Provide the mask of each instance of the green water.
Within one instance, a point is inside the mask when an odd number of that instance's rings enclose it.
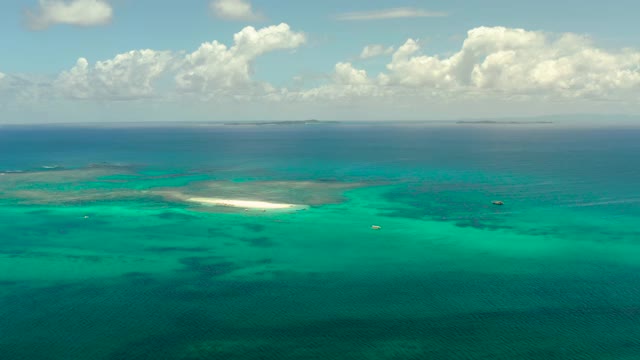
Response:
[[[88,162],[77,160],[77,166],[54,170],[31,169],[21,173],[6,173],[0,177],[0,349],[1,359],[637,359],[640,355],[640,242],[638,193],[632,180],[639,178],[637,165],[610,161],[608,152],[596,157],[583,146],[594,143],[587,137],[568,149],[554,150],[566,160],[583,151],[582,166],[544,158],[537,147],[526,145],[503,148],[501,159],[474,160],[474,152],[455,153],[451,142],[441,141],[442,156],[431,153],[398,135],[386,156],[371,150],[369,137],[351,139],[362,152],[331,153],[318,145],[312,154],[273,149],[286,134],[240,133],[235,138],[265,136],[260,145],[268,150],[249,154],[234,148],[214,164],[186,160],[204,151],[191,145],[175,157],[148,164],[87,166]],[[207,207],[164,196],[170,191],[202,196],[253,199],[311,205],[306,211],[266,211]],[[120,154],[114,149],[90,149],[90,156],[115,162],[140,153]],[[347,131],[300,133],[312,139],[340,138]],[[46,150],[42,150],[21,153],[24,169]],[[491,132],[475,141],[499,145]],[[557,145],[552,135],[538,140],[547,146]],[[505,200],[505,207],[490,204],[495,199]],[[627,174],[614,176],[599,168]],[[428,162],[403,160],[431,158]]]

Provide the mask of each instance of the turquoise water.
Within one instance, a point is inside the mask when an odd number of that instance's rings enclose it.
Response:
[[[640,161],[640,129],[570,129],[557,126],[379,125],[344,124],[327,126],[160,128],[0,128],[0,279],[0,359],[637,359],[640,355]],[[174,194],[308,204],[307,210],[265,211],[209,206],[188,202]],[[505,206],[492,206],[492,200],[504,200]]]

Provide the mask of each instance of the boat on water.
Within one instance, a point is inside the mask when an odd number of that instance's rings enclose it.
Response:
[[[503,201],[492,201],[492,204],[495,205],[501,206],[505,204],[504,203]]]

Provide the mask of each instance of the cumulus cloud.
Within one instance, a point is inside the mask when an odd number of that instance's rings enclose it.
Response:
[[[365,85],[369,83],[369,79],[366,71],[364,70],[354,68],[351,63],[338,63],[335,67],[335,73],[334,78],[336,83],[344,85]]]
[[[217,41],[204,43],[196,50],[190,53],[150,50],[135,50],[120,54],[111,59],[99,61],[92,65],[86,58],[79,58],[74,67],[59,74],[53,83],[56,93],[72,99],[99,100],[132,100],[157,96],[168,92],[158,92],[153,85],[162,78],[169,80],[173,79],[175,83],[163,82],[171,85],[171,91],[176,91],[180,94],[190,93],[205,98],[222,95],[232,97],[265,96],[277,91],[268,84],[257,83],[252,78],[252,65],[256,58],[266,53],[278,50],[297,48],[306,42],[305,34],[292,31],[288,24],[283,24],[258,29],[249,26],[234,35],[233,45],[229,47]]]
[[[43,30],[53,25],[60,24],[65,24],[79,26],[94,26],[107,24],[112,20],[113,14],[113,10],[110,4],[104,0],[40,0],[37,9],[26,11],[27,23],[31,29],[38,30]]]
[[[499,27],[479,27],[469,31],[459,51],[450,56],[426,55],[421,53],[422,47],[418,41],[410,38],[394,52],[384,72],[373,78],[349,64],[339,63],[335,69],[331,84],[307,91],[307,96],[379,96],[402,98],[409,96],[416,97],[461,99],[475,97],[511,98],[518,96],[541,99],[557,99],[626,100],[640,97],[640,51],[627,49],[616,51],[608,51],[595,47],[589,38],[573,34],[555,35],[537,31]],[[379,47],[375,51],[366,48],[363,54],[380,52],[385,48]],[[327,94],[334,89],[335,94]]]
[[[61,93],[68,97],[78,99],[101,99],[122,100],[149,97],[154,95],[153,83],[168,67],[172,59],[171,53],[163,51],[145,50],[136,50],[118,55],[112,59],[97,62],[92,67],[86,58],[79,58],[73,68],[60,74],[54,84]]]
[[[245,0],[214,0],[210,2],[210,8],[216,17],[228,20],[236,20],[253,21],[262,19],[262,16],[254,11],[251,3]]]
[[[74,99],[109,100],[139,99],[157,96],[178,101],[231,99],[239,103],[266,104],[278,102],[283,106],[316,105],[329,108],[338,103],[347,109],[353,104],[370,104],[378,109],[404,107],[409,113],[414,106],[439,106],[447,111],[447,103],[463,112],[468,104],[496,108],[487,104],[515,104],[512,100],[550,103],[599,104],[606,100],[611,104],[640,104],[640,51],[631,49],[607,50],[598,47],[587,37],[574,34],[556,34],[501,27],[481,27],[470,30],[458,50],[449,55],[427,54],[419,41],[408,39],[394,50],[381,45],[371,45],[362,50],[361,59],[384,53],[391,55],[382,73],[372,72],[363,65],[349,62],[338,62],[329,74],[304,81],[299,78],[290,88],[279,88],[254,80],[252,67],[257,58],[269,52],[294,49],[306,43],[305,34],[293,31],[286,23],[262,28],[246,27],[234,35],[233,42],[227,45],[218,41],[206,42],[192,52],[171,52],[151,50],[136,50],[118,55],[111,59],[92,63],[81,57],[74,67],[61,73],[54,81],[0,74],[0,90],[7,98],[19,93],[23,99],[61,95]],[[305,83],[314,83],[313,87],[304,87]]]
[[[605,97],[613,91],[637,89],[640,84],[640,52],[629,50],[610,52],[596,48],[588,38],[573,34],[555,36],[541,32],[499,27],[479,27],[469,31],[460,51],[449,57],[441,58],[437,56],[419,55],[420,45],[411,38],[394,53],[391,63],[387,66],[390,83],[416,87],[429,87],[441,89],[469,89],[517,93],[555,92],[567,96],[586,96]]]
[[[244,87],[252,83],[251,78],[251,67],[254,60],[259,56],[268,52],[285,49],[293,49],[305,43],[306,39],[305,34],[292,31],[286,23],[275,26],[270,26],[257,30],[253,27],[247,27],[234,35],[234,45],[229,47],[216,41],[202,44],[195,52],[187,55],[180,66],[175,78],[178,88],[184,91],[204,93],[212,93],[218,91],[230,91]]]
[[[292,92],[287,91],[281,99],[292,101],[331,101],[349,103],[357,99],[367,99],[384,97],[393,95],[388,88],[379,85],[379,80],[376,78],[370,78],[368,74],[365,70],[354,67],[352,63],[346,62],[342,62],[335,65],[334,71],[330,78],[330,82],[317,87],[310,89]]]
[[[394,52],[394,48],[392,46],[388,47],[378,44],[368,45],[364,47],[360,55],[360,59],[367,59],[391,54]]]
[[[429,11],[421,9],[406,7],[400,7],[398,8],[394,8],[379,10],[366,11],[342,13],[335,16],[335,19],[345,21],[379,20],[384,19],[415,18],[434,17],[444,17],[448,15],[446,12],[441,12]]]

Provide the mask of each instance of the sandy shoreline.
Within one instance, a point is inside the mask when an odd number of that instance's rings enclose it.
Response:
[[[192,197],[185,200],[190,202],[194,202],[207,205],[224,206],[242,208],[250,209],[267,210],[295,209],[305,207],[301,205],[282,203],[275,203],[262,201],[252,200],[226,199],[215,198],[199,197]]]

